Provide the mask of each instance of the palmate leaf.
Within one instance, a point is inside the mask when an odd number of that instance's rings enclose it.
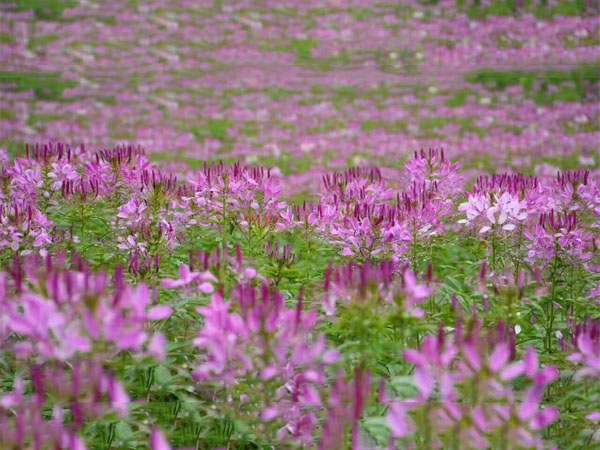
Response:
[[[363,419],[361,425],[365,432],[373,441],[380,446],[386,445],[389,439],[391,433],[387,417],[368,417]]]
[[[413,376],[406,375],[404,376],[395,376],[390,379],[387,384],[397,395],[399,399],[403,399],[414,398],[414,397],[418,391],[416,383]]]

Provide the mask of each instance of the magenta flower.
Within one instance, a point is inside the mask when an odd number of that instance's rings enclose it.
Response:
[[[179,273],[179,279],[174,280],[172,279],[165,279],[161,280],[161,286],[168,288],[177,288],[190,285],[192,283],[196,282],[198,286],[198,290],[202,293],[206,294],[210,294],[214,292],[214,288],[211,282],[218,282],[218,279],[208,271],[202,273],[190,271],[189,265],[185,265],[180,266]]]
[[[415,156],[405,164],[404,170],[409,183],[418,185],[425,184],[426,189],[431,190],[435,190],[441,199],[449,199],[458,194],[460,191],[464,182],[463,177],[457,172],[460,167],[460,163],[453,163],[445,157],[444,149],[430,149],[426,151],[422,149],[420,152],[415,152]]]
[[[415,273],[408,269],[406,269],[403,276],[404,282],[404,306],[409,314],[415,317],[422,317],[425,313],[419,308],[415,306],[420,304],[428,298],[431,294],[430,290],[426,285],[418,283]]]
[[[538,448],[542,442],[539,432],[558,419],[558,411],[552,407],[540,407],[544,387],[558,378],[558,370],[552,366],[539,368],[536,352],[532,348],[527,351],[522,361],[513,361],[511,345],[504,332],[497,337],[487,338],[481,334],[481,322],[466,336],[460,329],[452,336],[446,336],[442,333],[437,337],[427,336],[422,344],[421,350],[404,350],[404,359],[415,365],[414,381],[418,391],[416,398],[400,403],[393,400],[387,402],[389,406],[388,418],[394,438],[400,439],[413,429],[418,435],[424,432],[422,427],[428,427],[436,446],[443,446],[447,439],[457,439],[454,430],[459,430],[458,438],[466,448],[489,448],[500,429],[510,437],[510,443],[518,436],[529,446]],[[518,401],[510,381],[521,375],[526,376],[532,386],[525,390],[523,401]]]
[[[596,300],[596,305],[600,306],[600,281],[598,281],[593,289],[590,290],[590,294],[589,298],[592,300]]]
[[[406,407],[405,402],[393,401],[388,404],[389,411],[387,417],[391,432],[391,438],[402,438],[408,436],[413,429],[413,424],[409,417],[408,413],[410,409],[410,406]]]
[[[280,424],[278,439],[309,443],[316,424],[314,414],[323,403],[318,389],[325,383],[324,366],[337,361],[337,353],[327,350],[324,337],[312,335],[316,320],[315,313],[302,313],[301,304],[295,309],[287,309],[279,292],[270,292],[266,284],[259,291],[246,284],[239,284],[234,291],[235,304],[225,302],[219,293],[214,294],[208,306],[196,308],[204,318],[204,325],[194,343],[200,350],[202,355],[194,373],[195,380],[216,383],[227,388],[228,392],[236,392],[237,385],[252,383],[256,388],[254,392],[241,391],[257,401],[261,401],[261,392],[269,389],[272,393],[270,402],[262,403],[257,414],[248,418],[251,424],[257,421],[276,422]],[[240,312],[232,311],[234,307]]]
[[[576,213],[555,214],[553,210],[549,213],[540,215],[539,222],[536,226],[534,233],[524,232],[525,237],[530,241],[528,245],[528,255],[524,260],[530,263],[540,262],[543,267],[548,266],[554,257],[565,257],[573,264],[581,264],[590,260],[593,256],[593,234],[583,229],[577,218]]]
[[[144,212],[147,208],[146,203],[137,198],[132,198],[129,202],[125,204],[118,208],[118,212],[117,217],[124,220],[127,225],[131,227],[135,226],[141,223],[145,218]]]
[[[150,450],[170,450],[171,447],[162,432],[157,428],[153,427],[151,434],[150,445]]]
[[[577,338],[576,343],[576,351],[566,359],[570,361],[582,364],[583,368],[577,371],[577,377],[588,377],[596,379],[600,379],[600,340],[596,335],[596,339],[592,338],[591,333],[582,332]]]
[[[38,355],[45,359],[69,360],[78,354],[88,354],[96,344],[101,343],[114,349],[140,351],[145,343],[150,342],[152,354],[161,355],[159,346],[166,343],[160,338],[154,339],[145,331],[147,320],[164,320],[172,315],[172,307],[165,305],[157,305],[149,308],[150,296],[148,286],[142,283],[135,287],[124,284],[113,294],[108,291],[108,280],[105,274],[92,275],[88,272],[64,272],[52,269],[38,279],[39,272],[31,272],[28,278],[43,291],[44,295],[26,291],[13,299],[21,304],[20,310],[9,310],[8,329],[25,339],[12,345],[19,357]]]
[[[526,202],[519,200],[515,195],[511,195],[509,192],[505,192],[498,196],[490,196],[484,193],[480,193],[468,194],[468,201],[459,205],[459,211],[464,211],[467,215],[467,219],[462,219],[458,222],[469,224],[477,223],[481,225],[479,233],[483,234],[492,230],[511,231],[515,229],[518,224],[523,222],[528,216]]]
[[[112,411],[116,412],[124,418],[127,414],[129,399],[120,382],[111,375],[105,373],[101,363],[87,360],[73,362],[72,366],[56,365],[32,365],[30,375],[33,392],[24,396],[24,384],[21,378],[15,379],[15,387],[13,392],[0,397],[0,442],[13,448],[22,448],[31,445],[49,444],[63,448],[86,449],[83,440],[76,434],[87,422],[99,419]],[[64,408],[70,409],[72,420],[69,424],[63,424]],[[51,420],[46,417],[46,412],[50,407],[54,411]],[[108,403],[103,399],[108,398]]]

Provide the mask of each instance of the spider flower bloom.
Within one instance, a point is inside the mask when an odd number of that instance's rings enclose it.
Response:
[[[522,361],[513,360],[512,345],[505,332],[500,340],[493,333],[487,338],[481,334],[481,324],[476,321],[475,328],[466,333],[459,326],[453,336],[445,336],[442,330],[437,337],[429,336],[425,338],[420,350],[409,349],[404,352],[405,360],[415,365],[414,381],[418,391],[417,397],[396,405],[393,400],[388,417],[394,437],[400,438],[406,435],[406,430],[414,427],[417,434],[435,436],[430,444],[442,447],[458,439],[461,443],[461,448],[488,448],[501,432],[508,436],[509,448],[519,448],[520,442],[525,442],[527,447],[542,448],[540,431],[559,418],[555,408],[539,408],[544,388],[559,376],[556,368],[549,366],[540,369],[535,351],[529,348]],[[512,380],[519,376],[526,376],[531,386],[524,391],[524,401],[519,401],[512,385]]]
[[[363,203],[371,205],[374,204],[383,204],[393,200],[395,194],[394,189],[389,188],[382,177],[381,172],[378,168],[353,167],[343,172],[337,172],[329,173],[323,176],[323,182],[325,190],[325,194],[320,195],[321,203],[326,204],[339,203],[350,204]]]
[[[596,301],[596,305],[600,306],[600,281],[598,281],[595,287],[590,290],[590,293],[589,298]]]
[[[327,315],[331,316],[335,314],[337,302],[345,303],[358,302],[371,304],[375,307],[389,305],[394,305],[409,317],[422,317],[424,313],[418,306],[426,300],[431,293],[428,286],[419,282],[414,272],[409,269],[405,269],[400,277],[397,263],[389,260],[383,260],[379,263],[375,264],[366,263],[362,265],[352,263],[346,266],[336,268],[328,267],[325,278],[323,306]]]
[[[42,212],[36,207],[21,201],[16,201],[12,199],[4,203],[0,200],[0,251],[4,248],[8,248],[23,255],[27,255],[36,252],[43,256],[47,254],[46,246],[52,243],[50,236],[52,224]]]
[[[435,186],[436,195],[443,199],[450,199],[459,193],[462,187],[464,180],[458,173],[460,166],[459,162],[454,164],[446,158],[443,149],[430,149],[426,151],[422,149],[420,152],[415,152],[414,158],[407,162],[404,169],[409,182],[409,184],[425,185],[427,189],[431,189]]]
[[[538,223],[535,227],[534,232],[524,232],[525,237],[530,241],[528,245],[528,255],[524,261],[531,263],[538,261],[544,266],[549,264],[554,257],[564,256],[574,264],[589,261],[593,256],[593,234],[584,230],[579,222],[575,212],[558,214],[550,210],[550,213],[544,213],[540,215]]]
[[[573,343],[565,343],[564,348],[572,353],[566,359],[576,364],[574,378],[576,382],[572,389],[580,389],[580,395],[585,396],[586,403],[581,409],[581,413],[584,413],[586,420],[594,423],[591,425],[597,429],[597,424],[600,420],[600,413],[597,409],[599,398],[598,393],[593,389],[588,388],[589,383],[597,385],[600,383],[600,319],[589,319],[582,323],[571,323]],[[595,442],[600,442],[600,434],[597,430],[590,438]]]
[[[450,214],[452,210],[452,200],[441,198],[438,192],[438,185],[435,183],[429,187],[424,183],[419,185],[414,183],[407,191],[397,196],[397,202],[402,218],[410,232],[411,239],[428,239],[433,236],[443,233],[444,229],[442,219]]]
[[[152,429],[150,443],[150,450],[170,450],[171,447],[162,432],[158,428],[154,427]]]
[[[493,230],[504,231],[512,231],[528,217],[526,202],[520,200],[515,196],[507,192],[503,192],[500,196],[494,195],[487,195],[484,193],[472,193],[468,194],[468,201],[463,203],[459,207],[459,211],[466,213],[467,218],[459,220],[459,223],[472,224],[479,224],[480,228],[478,233],[483,234]]]
[[[187,264],[182,264],[179,269],[179,279],[165,279],[161,280],[161,286],[168,288],[176,288],[189,285],[194,282],[198,283],[198,290],[205,294],[211,294],[214,292],[214,288],[211,282],[215,283],[219,280],[208,271],[202,272],[192,272]]]
[[[303,313],[301,300],[295,308],[287,308],[281,294],[271,290],[264,283],[259,290],[247,284],[240,282],[233,292],[234,301],[224,302],[221,293],[215,293],[207,306],[196,309],[204,318],[204,326],[193,343],[201,350],[200,361],[194,372],[194,376],[198,381],[211,382],[225,386],[229,392],[235,392],[238,384],[252,383],[255,387],[252,392],[242,391],[262,404],[255,416],[250,413],[249,421],[275,422],[281,426],[278,435],[280,440],[290,440],[306,444],[310,442],[316,422],[314,415],[322,403],[318,388],[325,383],[324,367],[338,360],[337,353],[326,350],[324,335],[313,336],[317,316],[315,312]],[[270,392],[270,401],[265,404],[262,396],[266,389]]]
[[[141,283],[135,288],[119,280],[121,271],[117,271],[115,279],[115,292],[110,293],[108,275],[104,273],[92,274],[88,271],[62,271],[59,266],[38,269],[34,259],[27,263],[28,278],[33,288],[25,290],[14,298],[22,307],[9,312],[8,328],[25,339],[13,345],[13,350],[21,357],[36,355],[47,360],[68,361],[77,354],[86,354],[99,345],[103,348],[115,350],[129,350],[141,352],[146,344],[151,344],[153,355],[161,354],[158,348],[161,340],[154,339],[146,330],[147,321],[162,320],[172,315],[172,308],[166,305],[150,306],[150,292],[147,285]]]
[[[327,240],[331,243],[341,247],[343,256],[352,256],[362,261],[368,261],[376,257],[389,257],[399,260],[401,255],[406,252],[407,248],[405,242],[409,241],[410,236],[406,230],[407,226],[402,219],[400,208],[383,204],[370,205],[363,203],[358,203],[354,205],[347,205],[339,208],[339,217],[328,225],[324,233]]]
[[[0,397],[0,444],[5,448],[29,448],[28,444],[52,444],[59,448],[85,449],[83,442],[75,433],[91,421],[104,417],[108,413],[115,411],[122,417],[126,417],[129,403],[129,398],[119,381],[103,369],[101,363],[89,360],[75,361],[72,367],[64,365],[32,366],[31,373],[32,394],[24,395],[24,384],[21,378],[15,379],[15,387],[13,392]],[[63,405],[67,405],[73,420],[68,426],[63,425]],[[54,416],[49,421],[45,411],[54,403]]]
[[[339,374],[332,384],[331,394],[329,398],[326,419],[322,429],[322,435],[318,446],[318,450],[335,450],[343,447],[342,443],[346,442],[347,430],[351,429],[351,449],[358,450],[364,448],[361,443],[361,436],[359,426],[359,422],[370,400],[371,384],[371,374],[363,369],[354,370],[354,379],[350,382],[346,380],[343,374]]]
[[[577,363],[582,366],[577,372],[577,378],[591,378],[600,381],[600,320],[590,320],[585,326],[579,325],[574,336],[575,344],[575,348],[572,354],[566,358],[570,361]]]

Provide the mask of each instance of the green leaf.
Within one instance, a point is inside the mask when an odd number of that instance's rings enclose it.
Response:
[[[102,257],[103,261],[107,262],[114,258],[115,254],[111,252],[107,253],[105,253]]]
[[[170,372],[166,367],[162,366],[157,366],[154,371],[154,381],[158,384],[162,386],[166,386],[172,382],[172,376]]]
[[[233,422],[235,429],[238,433],[246,438],[246,439],[251,438],[251,429],[248,425],[243,422],[238,420],[234,420]]]
[[[368,432],[371,437],[379,443],[387,442],[389,438],[390,434],[390,430],[389,423],[387,417],[369,417],[363,420],[363,425],[364,429]]]
[[[114,430],[116,439],[122,441],[126,442],[134,438],[134,434],[130,426],[125,422],[121,421],[116,423]]]
[[[418,390],[416,386],[415,382],[412,376],[397,376],[390,379],[388,383],[391,388],[396,392],[399,397],[404,399],[413,397],[417,394]]]

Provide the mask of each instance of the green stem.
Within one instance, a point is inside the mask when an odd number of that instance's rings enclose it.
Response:
[[[416,226],[413,222],[412,231],[412,247],[411,264],[411,268],[416,274],[417,268],[416,266],[417,262],[417,237]]]
[[[552,345],[552,333],[555,319],[554,314],[554,304],[556,296],[556,282],[557,284],[556,276],[559,260],[557,253],[558,251],[558,245],[559,244],[555,243],[555,254],[552,265],[551,274],[551,292],[550,299],[549,303],[547,307],[547,312],[548,316],[546,334],[546,351],[551,353]]]
[[[520,254],[523,238],[524,235],[523,232],[524,227],[523,224],[520,224],[519,229],[519,236],[517,244],[516,252],[516,256],[514,259],[515,269],[514,276],[515,280],[518,280],[518,278],[520,266],[521,261]]]
[[[311,244],[308,226],[306,226],[304,231],[306,254],[307,258],[307,262],[310,262],[310,257],[311,249],[310,242]],[[305,285],[306,293],[308,294],[310,275],[310,268],[309,264],[306,264],[306,276]]]
[[[492,260],[491,265],[492,271],[496,272],[497,258],[497,252],[496,248],[497,240],[496,234],[492,232],[491,246],[492,254]]]
[[[219,273],[220,282],[224,284],[225,282],[225,274],[227,242],[227,232],[226,209],[226,195],[223,195],[222,200],[222,208],[221,227],[222,249],[221,260],[220,275]]]
[[[423,445],[424,450],[433,450],[432,441],[430,421],[428,419],[429,403],[427,403],[422,417],[423,421],[424,429],[424,447]]]

